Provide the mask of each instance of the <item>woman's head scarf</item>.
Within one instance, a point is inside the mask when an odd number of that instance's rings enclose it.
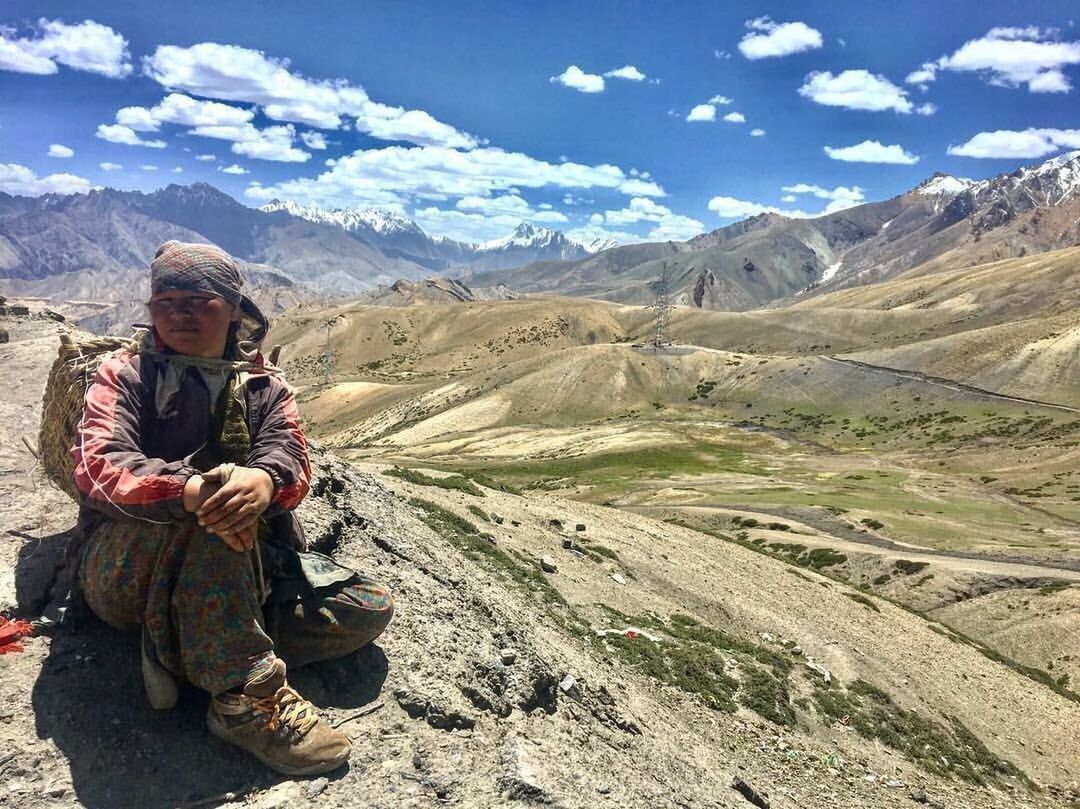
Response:
[[[172,240],[164,243],[159,247],[151,264],[151,296],[167,291],[179,290],[203,293],[219,297],[240,308],[241,318],[236,337],[238,341],[258,344],[265,336],[270,323],[253,301],[242,293],[243,280],[233,257],[214,245],[182,242]]]

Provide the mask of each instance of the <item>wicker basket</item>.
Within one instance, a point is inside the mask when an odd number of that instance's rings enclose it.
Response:
[[[77,427],[82,415],[85,392],[92,382],[98,366],[113,352],[119,349],[132,346],[132,338],[104,337],[76,342],[68,335],[61,334],[58,355],[50,371],[43,399],[42,418],[38,441],[39,460],[50,480],[77,501],[78,495],[73,479],[74,463],[71,450],[75,442]]]

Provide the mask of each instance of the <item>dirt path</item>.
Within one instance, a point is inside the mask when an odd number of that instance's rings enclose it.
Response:
[[[920,372],[879,366],[856,360],[833,356],[822,356],[821,359],[836,363],[933,385],[955,391],[973,394],[998,400],[1031,405],[1080,414],[1080,408],[1054,403],[997,393],[945,378],[924,374]]]

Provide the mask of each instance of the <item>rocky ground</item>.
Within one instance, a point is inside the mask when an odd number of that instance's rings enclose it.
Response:
[[[311,538],[341,561],[389,583],[396,595],[396,617],[379,644],[344,660],[293,673],[294,684],[354,739],[350,766],[323,779],[289,779],[274,775],[204,730],[206,695],[187,689],[175,710],[155,714],[141,691],[136,638],[87,621],[74,632],[62,629],[29,638],[23,652],[0,656],[4,699],[0,706],[0,806],[40,809],[56,807],[387,807],[547,805],[569,807],[912,807],[920,804],[961,809],[1078,805],[1080,706],[927,627],[925,620],[882,600],[872,609],[846,596],[845,586],[734,545],[642,516],[538,494],[523,496],[481,488],[478,494],[399,480],[375,465],[359,468],[319,451],[315,487],[300,511]],[[807,660],[845,684],[864,677],[910,710],[939,718],[956,715],[1000,761],[1009,760],[1041,789],[1001,770],[981,785],[927,771],[890,746],[861,738],[850,723],[798,707],[790,724],[776,724],[744,706],[714,711],[699,694],[658,682],[630,660],[651,629],[619,625],[618,616],[670,616],[677,611],[744,640],[758,654],[792,660],[791,697],[822,688]],[[35,317],[7,319],[10,342],[0,346],[0,606],[6,614],[51,615],[48,587],[75,507],[45,481],[21,439],[36,434],[41,392],[62,323]],[[621,646],[598,639],[596,630],[616,628]],[[731,654],[723,666],[745,681],[746,673]]]

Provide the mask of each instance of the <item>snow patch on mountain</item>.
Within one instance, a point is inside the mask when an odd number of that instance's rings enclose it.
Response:
[[[269,213],[283,211],[293,216],[316,223],[334,225],[350,232],[361,230],[371,230],[381,235],[387,236],[403,233],[409,233],[427,238],[427,234],[413,221],[393,212],[380,209],[336,209],[326,210],[313,206],[304,206],[291,201],[283,201],[275,199],[265,205],[261,206],[259,210]]]
[[[914,193],[930,196],[954,196],[976,185],[975,181],[965,178],[960,178],[940,173],[936,173],[914,189]]]

